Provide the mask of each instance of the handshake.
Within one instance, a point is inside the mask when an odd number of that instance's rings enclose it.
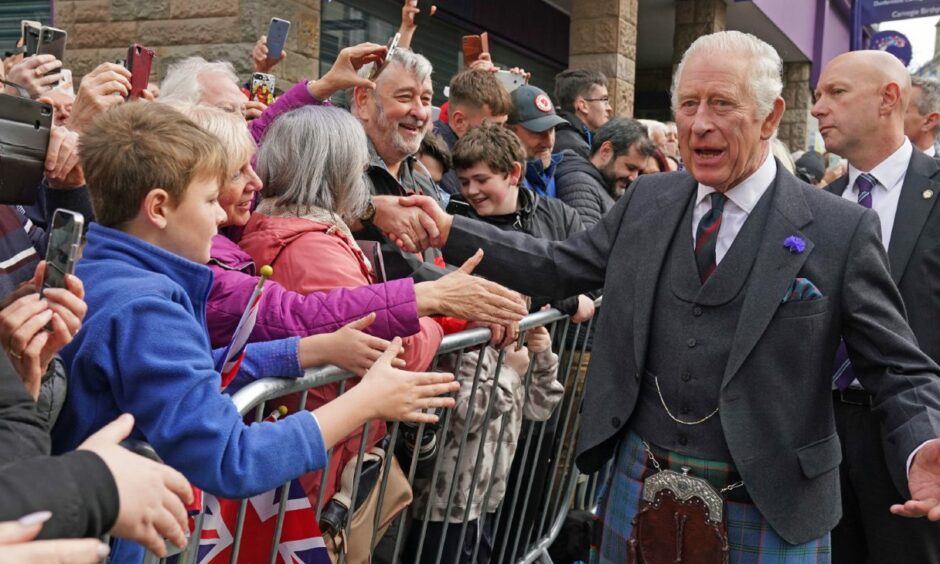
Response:
[[[372,200],[376,210],[372,223],[380,230],[404,252],[415,253],[421,252],[431,247],[440,248],[446,244],[453,218],[443,210],[437,202],[428,196],[413,195],[407,197],[385,196],[376,196]]]

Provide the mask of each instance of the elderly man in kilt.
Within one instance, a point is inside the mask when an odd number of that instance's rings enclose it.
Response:
[[[686,171],[641,177],[598,224],[561,242],[542,241],[445,214],[430,201],[412,197],[406,204],[420,206],[438,222],[445,258],[455,265],[483,247],[486,256],[477,272],[527,294],[562,297],[604,287],[604,298],[587,379],[576,462],[584,472],[594,472],[613,460],[599,508],[599,541],[593,557],[598,562],[773,563],[830,562],[829,533],[841,517],[838,468],[842,456],[833,418],[831,369],[839,343],[844,342],[860,382],[873,394],[872,408],[883,424],[888,462],[907,474],[911,500],[883,510],[907,516],[940,519],[940,368],[918,348],[888,269],[877,213],[798,181],[773,159],[768,145],[784,112],[780,57],[769,45],[750,35],[732,31],[700,37],[685,54],[674,76],[672,96]]]

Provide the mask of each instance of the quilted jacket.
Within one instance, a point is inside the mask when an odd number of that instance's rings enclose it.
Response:
[[[404,337],[418,333],[419,325],[413,282],[410,278],[355,288],[345,288],[301,294],[290,291],[272,280],[266,283],[256,324],[250,340],[261,341],[331,332],[374,311],[377,315],[376,320],[366,331],[381,338]],[[213,347],[227,346],[257,282],[255,263],[247,253],[223,235],[217,235],[213,240],[209,266],[213,271],[214,279],[207,306],[207,318],[210,337]]]

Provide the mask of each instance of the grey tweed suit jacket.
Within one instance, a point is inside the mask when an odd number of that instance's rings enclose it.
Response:
[[[831,394],[831,372],[840,335],[844,337],[859,379],[876,396],[873,410],[881,416],[890,445],[889,462],[903,468],[911,451],[940,432],[940,368],[917,348],[880,241],[877,214],[797,180],[778,164],[770,216],[763,230],[759,253],[745,285],[746,297],[737,326],[714,328],[734,333],[734,341],[721,386],[719,415],[729,451],[754,503],[775,530],[788,542],[801,543],[821,536],[833,528],[841,516],[838,469],[842,453],[834,424]],[[635,407],[646,360],[652,309],[663,263],[673,236],[688,240],[691,227],[680,222],[698,184],[684,172],[642,176],[600,223],[561,242],[542,241],[517,233],[506,232],[456,216],[444,254],[455,265],[482,247],[486,255],[476,272],[527,294],[564,297],[604,286],[604,304],[599,316],[582,411],[584,415],[577,448],[577,463],[584,472],[595,471],[612,456]],[[781,302],[796,277],[808,278],[824,295],[821,300]],[[792,235],[806,241],[803,253],[790,252],[782,243]]]

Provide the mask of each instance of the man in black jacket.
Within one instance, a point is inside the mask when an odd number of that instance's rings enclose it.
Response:
[[[559,114],[566,122],[556,128],[555,152],[560,152],[566,149],[572,150],[585,158],[589,158],[591,150],[593,134],[610,119],[612,113],[607,86],[607,78],[603,73],[585,69],[568,69],[555,76],[555,98],[559,108]]]
[[[613,206],[615,201],[647,166],[647,162],[653,154],[654,148],[646,134],[645,128],[634,119],[616,118],[609,121],[599,129],[593,137],[593,145],[589,160],[571,150],[563,150],[564,157],[557,166],[555,174],[556,197],[578,211],[586,228],[595,225]]]

